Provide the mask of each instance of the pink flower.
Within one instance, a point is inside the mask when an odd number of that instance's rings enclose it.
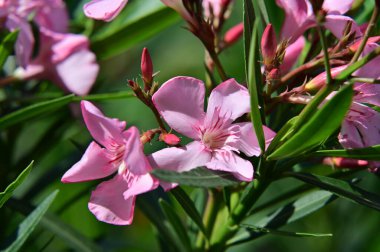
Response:
[[[176,77],[163,84],[161,88],[153,95],[153,101],[156,107],[169,126],[178,132],[195,140],[181,148],[172,147],[161,150],[152,154],[148,157],[153,168],[167,169],[182,172],[187,171],[201,166],[205,166],[210,169],[230,172],[240,180],[249,181],[253,179],[253,167],[251,163],[237,155],[241,150],[248,156],[259,156],[261,152],[251,122],[233,123],[238,118],[250,111],[250,101],[249,94],[246,88],[240,85],[233,79],[223,82],[212,91],[208,101],[207,111],[204,112],[205,87],[202,81],[189,77]],[[266,142],[269,143],[276,133],[264,126]],[[167,189],[170,187],[163,185]]]
[[[89,50],[89,41],[85,36],[81,35],[58,33],[42,28],[40,30],[40,42],[41,40],[38,56],[34,59],[25,68],[20,68],[16,71],[15,76],[22,79],[33,79],[31,78],[48,79],[55,83],[62,88],[78,95],[86,95],[90,90],[96,79],[99,70],[99,66],[96,62],[95,54]]]
[[[127,225],[132,224],[136,196],[154,189],[158,186],[158,182],[149,173],[151,168],[143,152],[143,147],[139,137],[139,133],[137,127],[131,127],[125,131],[126,122],[106,117],[94,105],[87,101],[82,101],[81,105],[83,117],[87,127],[95,141],[91,142],[81,160],[68,170],[62,178],[62,182],[66,183],[88,181],[107,177],[112,174],[116,173],[114,177],[107,181],[100,183],[96,189],[92,192],[91,198],[88,204],[89,210],[95,215],[98,220],[108,223],[118,225]]]
[[[127,4],[128,0],[93,0],[88,3],[84,5],[83,9],[86,16],[94,19],[108,21],[106,22],[113,20],[121,11],[126,4]]]
[[[344,148],[362,148],[380,144],[380,113],[370,107],[363,104],[364,103],[380,106],[380,86],[369,84],[356,84],[354,90],[356,94],[353,99],[354,101],[342,125],[341,131],[339,135],[339,140]]]
[[[291,42],[295,40],[300,36],[308,29],[316,25],[316,22],[310,2],[307,0],[276,0],[277,5],[283,8],[285,12],[285,20],[282,28],[281,35],[282,38],[291,38]],[[353,2],[353,0],[345,0],[341,1],[331,0],[325,0],[322,7],[327,13],[327,14],[324,26],[331,31],[336,37],[340,38],[348,21],[353,21],[350,17],[342,16],[345,13],[350,9]],[[356,36],[361,34],[359,26],[353,25],[352,30],[356,32]]]
[[[188,11],[183,4],[182,0],[161,0],[162,3],[167,6],[173,9],[180,14],[182,18],[193,25],[197,26],[197,23]]]
[[[29,1],[15,0],[13,1],[4,1],[0,6],[0,18],[5,18],[5,27],[11,31],[19,30],[19,34],[16,43],[15,48],[17,60],[21,66],[26,67],[31,59],[35,40],[33,34],[32,29],[29,23],[29,18],[33,13],[35,23],[40,27],[46,28],[56,32],[66,32],[68,27],[68,17],[65,6],[63,1],[59,0],[31,0]]]

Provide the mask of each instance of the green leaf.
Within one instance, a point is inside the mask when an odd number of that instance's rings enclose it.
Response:
[[[250,95],[251,113],[251,118],[258,141],[262,153],[265,149],[265,139],[263,129],[263,125],[262,121],[264,117],[260,109],[263,110],[263,104],[259,102],[259,97],[261,97],[262,85],[262,79],[259,61],[260,60],[259,55],[258,27],[258,21],[256,20],[254,24],[249,55],[248,78],[248,87]]]
[[[320,188],[331,192],[340,197],[347,199],[351,201],[380,211],[380,196],[367,191],[349,182],[342,180],[313,174],[303,173],[287,172],[286,175],[293,177],[304,182],[315,186]]]
[[[282,127],[273,139],[267,149],[266,152],[267,155],[273,152],[279,144],[281,144],[287,137],[298,118],[298,116],[295,116],[286,122],[284,126],[282,126]]]
[[[12,195],[14,191],[26,178],[29,174],[33,166],[33,162],[35,161],[32,161],[19,175],[16,179],[16,180],[11,183],[5,190],[5,191],[0,193],[0,209],[4,204]]]
[[[140,0],[138,1],[134,1],[128,4],[128,8],[124,11],[112,22],[104,26],[96,32],[92,38],[92,47],[98,58],[102,60],[115,56],[124,52],[133,46],[149,38],[165,29],[179,20],[178,14],[158,1],[144,0]]]
[[[243,221],[243,224],[252,225],[262,228],[276,229],[293,222],[313,213],[334,201],[337,197],[333,194],[327,191],[323,191],[319,190],[305,193],[301,192],[301,196],[297,195],[298,198],[291,197],[287,197],[280,201],[276,204],[265,207],[258,210],[253,210],[253,214]],[[227,242],[230,246],[246,242],[264,235],[266,233],[253,233],[248,230],[242,230],[234,237]]]
[[[58,190],[57,190],[52,193],[46,198],[45,198],[43,202],[39,204],[39,206],[27,217],[24,220],[20,225],[18,229],[17,236],[16,240],[6,249],[5,248],[5,252],[14,252],[19,251],[26,240],[41,220],[43,216],[46,212],[57,195],[58,194]]]
[[[315,152],[310,155],[314,156],[333,157],[341,157],[355,159],[380,161],[380,145],[377,145],[369,147],[355,149],[351,149],[329,150],[321,150]]]
[[[187,214],[194,222],[206,237],[208,237],[208,235],[205,228],[201,217],[193,202],[183,189],[179,188],[181,187],[176,187],[170,191],[182,207]]]
[[[311,233],[297,232],[286,231],[271,229],[254,226],[252,225],[242,224],[241,226],[246,228],[250,230],[255,233],[262,234],[271,234],[284,236],[297,237],[332,237],[332,234]]]
[[[181,220],[177,214],[172,208],[172,206],[162,199],[160,199],[159,202],[163,211],[169,222],[174,229],[176,234],[184,247],[185,247],[186,251],[191,251],[191,246],[189,237],[185,228]]]
[[[252,34],[255,17],[252,1],[250,0],[244,0],[243,12],[244,22],[244,49],[245,69],[246,79],[248,80],[249,61],[250,49]]]
[[[30,119],[43,114],[54,111],[70,103],[73,99],[74,95],[68,95],[66,96],[34,104],[11,113],[4,116],[0,118],[0,129],[4,129],[19,123],[24,122]]]
[[[13,51],[14,45],[17,39],[19,33],[19,29],[15,31],[10,33],[6,35],[4,39],[1,41],[0,48],[0,68],[1,70],[5,62],[8,57]]]
[[[208,169],[202,168],[197,168],[190,171],[180,173],[172,171],[156,169],[151,172],[154,176],[164,181],[178,183],[182,185],[186,185],[190,186],[210,188],[229,186],[236,185],[239,183],[230,173],[212,171]]]
[[[301,128],[282,145],[271,154],[268,157],[268,159],[276,159],[292,157],[303,153],[321,144],[332,134],[339,128],[351,104],[353,93],[352,85],[347,85],[338,92],[335,96],[319,109],[311,117]]]

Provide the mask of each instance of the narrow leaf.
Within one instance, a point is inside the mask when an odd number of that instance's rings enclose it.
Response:
[[[255,16],[252,1],[250,0],[244,0],[243,10],[244,24],[244,51],[245,67],[246,79],[248,80],[249,59],[249,55],[251,42],[253,27]]]
[[[43,114],[54,111],[70,103],[73,99],[74,95],[68,95],[66,96],[34,104],[11,113],[4,116],[0,118],[0,130],[14,125],[18,123],[24,122],[30,119]]]
[[[252,225],[242,224],[241,226],[246,228],[250,230],[255,233],[281,235],[281,236],[300,237],[330,237],[333,235],[331,234],[312,233],[296,232],[286,231],[271,229],[254,226]]]
[[[236,185],[239,183],[230,173],[212,171],[208,169],[202,168],[197,168],[190,171],[180,173],[172,171],[156,169],[151,172],[156,177],[164,181],[178,183],[182,185],[186,185],[190,186],[210,188],[229,186]]]
[[[202,218],[200,215],[193,202],[183,189],[179,188],[181,187],[177,187],[170,191],[182,207],[183,209],[187,214],[194,222],[206,237],[208,237],[206,230],[204,226]]]
[[[335,194],[340,197],[347,199],[351,201],[380,211],[380,196],[367,191],[349,182],[342,180],[313,174],[303,173],[288,172],[287,175],[293,177],[306,183],[311,184],[325,190],[327,190]]]
[[[39,205],[20,225],[18,229],[17,236],[16,240],[4,251],[7,252],[15,252],[20,250],[22,246],[38,224],[41,220],[43,216],[46,212],[57,195],[58,194],[58,190],[57,190],[52,193],[41,203]]]
[[[160,198],[159,202],[163,211],[169,222],[176,232],[176,234],[180,240],[182,244],[188,250],[186,251],[191,251],[191,246],[189,237],[185,228],[181,220],[177,214],[167,202],[161,199]]]
[[[91,39],[92,41],[92,48],[100,60],[109,58],[125,52],[133,46],[149,38],[178,21],[180,20],[178,14],[158,1],[144,0],[137,1],[134,1],[128,4],[128,8],[119,15],[117,19],[98,30]]]
[[[0,209],[4,204],[12,195],[14,191],[26,178],[29,174],[31,170],[33,165],[33,160],[19,175],[16,179],[16,180],[11,183],[5,190],[5,191],[0,193]]]
[[[282,145],[271,154],[268,157],[268,159],[275,159],[291,157],[301,154],[317,146],[322,143],[339,128],[352,102],[353,90],[351,85],[348,85],[340,90],[335,96],[319,109],[317,111],[301,128]]]
[[[13,51],[14,45],[17,39],[19,32],[18,30],[15,31],[10,33],[6,35],[4,39],[1,41],[0,48],[0,69],[2,68],[5,62],[8,57]]]
[[[275,204],[257,211],[253,210],[253,214],[243,221],[243,224],[252,225],[263,228],[277,229],[288,224],[298,220],[322,208],[328,204],[334,201],[337,197],[333,194],[327,191],[314,191],[306,193],[300,192],[303,194],[297,198],[291,197],[292,198],[287,197]],[[256,233],[246,229],[239,231],[239,233],[228,242],[229,246],[240,244],[262,236],[266,233]]]
[[[355,149],[351,149],[329,150],[321,150],[311,154],[313,156],[335,157],[341,157],[355,159],[380,161],[380,145],[377,145],[369,147]]]
[[[255,21],[253,30],[249,55],[248,74],[248,86],[250,95],[251,109],[251,118],[258,141],[262,153],[265,149],[265,139],[263,129],[262,120],[263,116],[259,109],[263,110],[263,104],[259,104],[259,95],[262,89],[262,80],[260,67],[259,60],[259,52],[258,29],[258,21]]]

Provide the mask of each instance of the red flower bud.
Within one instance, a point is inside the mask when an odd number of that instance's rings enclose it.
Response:
[[[152,82],[153,78],[153,64],[149,53],[147,49],[148,48],[144,48],[142,53],[141,62],[141,71],[143,80],[145,84],[149,84]]]
[[[306,83],[304,87],[304,91],[308,92],[312,92],[317,91],[323,87],[326,84],[326,80],[327,76],[326,72],[324,72],[318,75],[307,83]],[[339,73],[343,71],[347,66],[341,66],[339,67],[338,67],[331,69],[331,74],[332,78],[336,77]]]
[[[164,142],[169,145],[178,145],[180,142],[181,141],[180,138],[173,134],[169,133],[162,133],[160,136],[160,140]]]
[[[224,42],[228,45],[230,45],[234,43],[241,37],[243,33],[244,27],[243,23],[239,23],[230,29],[226,32],[224,38]]]
[[[261,43],[261,49],[264,61],[264,64],[267,66],[271,64],[274,59],[276,55],[277,45],[276,35],[272,25],[268,24],[263,33]]]

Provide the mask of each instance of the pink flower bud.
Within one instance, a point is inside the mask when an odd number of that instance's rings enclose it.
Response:
[[[241,37],[243,33],[244,27],[243,23],[239,23],[230,29],[226,32],[224,38],[224,42],[227,44],[225,45],[230,45],[234,43]]]
[[[338,157],[328,157],[330,158],[325,158],[323,161],[324,164],[334,166],[338,168],[348,168],[352,169],[365,167],[368,166],[369,162],[365,160],[358,160],[346,158]]]
[[[304,91],[309,92],[313,92],[318,90],[322,88],[326,83],[326,76],[327,78],[326,72],[324,72],[318,75],[307,83],[306,83],[304,87]],[[345,65],[346,66],[342,66],[331,69],[331,74],[332,78],[336,77],[340,72],[344,70],[347,66]]]
[[[180,138],[173,134],[169,133],[162,133],[160,136],[160,140],[164,142],[169,145],[178,145],[180,142],[181,141]]]
[[[349,50],[353,52],[356,52],[358,49],[362,41],[362,39],[359,40],[351,45],[350,47],[349,45]],[[370,37],[367,42],[367,44],[376,43],[380,41],[380,36],[373,36],[375,37]]]
[[[272,25],[268,24],[264,31],[261,42],[261,48],[265,66],[266,65],[270,65],[276,55],[277,45],[276,35]]]
[[[152,82],[153,78],[153,64],[149,53],[147,49],[148,48],[144,48],[142,53],[141,62],[141,70],[142,76],[144,83],[149,84]]]

